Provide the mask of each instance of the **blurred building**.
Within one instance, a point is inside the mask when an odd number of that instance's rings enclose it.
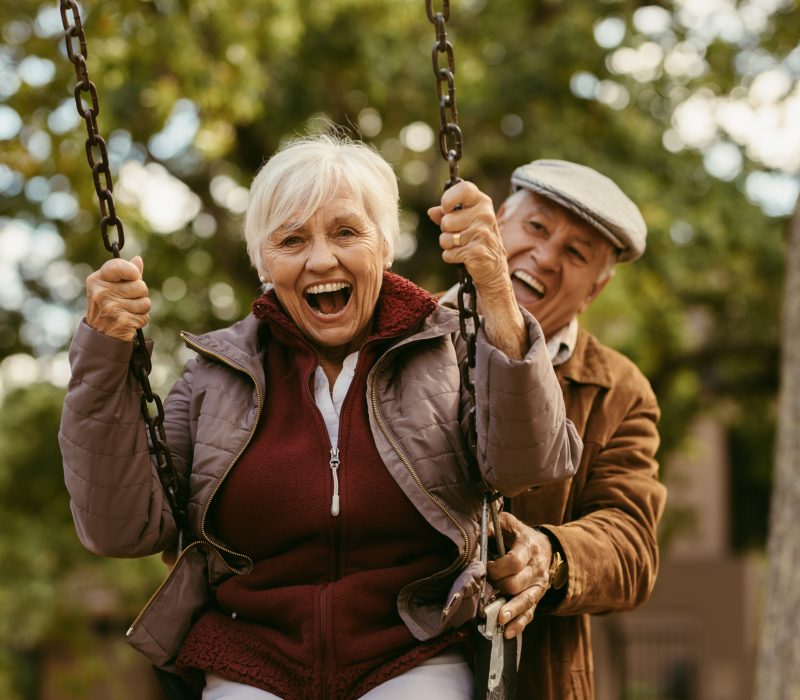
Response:
[[[748,700],[752,699],[761,563],[757,557],[733,554],[730,547],[729,466],[724,429],[712,419],[702,418],[694,425],[686,453],[670,461],[664,470],[669,495],[665,526],[674,531],[663,548],[659,578],[651,600],[634,612],[593,618],[593,639],[598,700]]]

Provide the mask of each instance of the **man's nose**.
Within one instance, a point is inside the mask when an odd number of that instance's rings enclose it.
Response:
[[[338,260],[334,253],[331,243],[326,236],[313,236],[306,265],[307,269],[312,270],[316,272],[328,270],[334,267],[338,264]]]
[[[558,264],[560,256],[559,246],[552,240],[541,241],[531,249],[531,254],[540,270],[552,270],[556,268]]]

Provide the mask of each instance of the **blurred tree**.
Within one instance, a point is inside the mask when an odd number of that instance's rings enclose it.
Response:
[[[95,625],[104,622],[123,633],[126,625],[142,604],[142,591],[157,585],[165,570],[157,558],[133,562],[105,560],[89,554],[78,543],[64,490],[60,456],[56,439],[63,391],[48,383],[38,383],[6,394],[3,406],[3,420],[0,426],[0,509],[3,525],[0,537],[0,696],[9,700],[38,697],[38,659],[33,653],[43,639],[58,640],[65,647],[76,652],[90,644],[85,622],[89,616]],[[85,688],[73,697],[88,697]]]
[[[781,381],[774,491],[771,505],[767,571],[765,578],[765,602],[757,667],[756,700],[786,700],[800,696],[800,642],[797,635],[797,622],[800,618],[800,539],[796,519],[798,499],[800,495],[800,434],[796,428],[800,423],[800,201],[790,228],[786,279],[783,302]]]

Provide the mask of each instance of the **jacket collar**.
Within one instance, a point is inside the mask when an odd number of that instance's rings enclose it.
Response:
[[[613,386],[612,374],[605,355],[601,350],[601,345],[595,337],[583,328],[579,328],[576,344],[572,355],[569,360],[557,368],[558,374],[568,380],[582,384],[591,384],[607,388]]]
[[[204,354],[214,356],[226,363],[244,370],[251,374],[258,374],[261,361],[261,354],[263,346],[264,326],[252,314],[228,327],[198,335],[185,332],[181,332],[181,336],[188,347]]]

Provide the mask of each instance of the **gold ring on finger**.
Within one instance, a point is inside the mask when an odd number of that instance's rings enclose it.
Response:
[[[460,233],[457,233],[453,234],[453,246],[456,247],[460,247],[461,245],[461,235]]]

